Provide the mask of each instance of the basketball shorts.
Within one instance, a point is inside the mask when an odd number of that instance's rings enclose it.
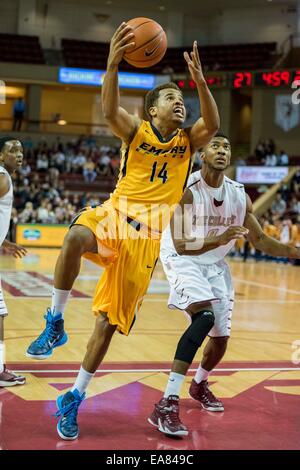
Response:
[[[92,310],[97,317],[102,311],[106,313],[110,324],[117,325],[117,329],[125,335],[129,334],[148,288],[159,254],[160,240],[151,238],[147,227],[129,218],[115,210],[110,200],[95,208],[88,208],[80,213],[71,225],[80,225],[88,227],[95,235],[98,247],[98,253],[84,253],[84,257],[105,268],[103,275],[99,279],[94,296]]]
[[[6,316],[8,313],[7,307],[5,303],[2,289],[1,282],[1,274],[0,277],[0,316]]]
[[[185,311],[189,305],[200,302],[206,302],[212,304],[215,317],[215,322],[214,327],[209,331],[209,336],[216,337],[230,336],[231,322],[234,300],[234,292],[229,268],[227,264],[224,260],[218,262],[214,264],[208,265],[201,264],[197,257],[182,256],[172,253],[173,254],[161,252],[161,258],[162,264],[170,285],[170,293],[168,301],[168,307]],[[191,317],[187,314],[189,321]]]

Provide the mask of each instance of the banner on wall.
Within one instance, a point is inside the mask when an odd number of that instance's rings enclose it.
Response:
[[[68,230],[68,225],[61,225],[27,224],[18,224],[16,231],[16,243],[24,246],[45,247],[53,247],[59,248],[62,246],[64,238]]]
[[[276,95],[275,100],[275,122],[283,131],[287,132],[299,125],[300,121],[300,105],[292,103],[291,95],[287,94],[285,95]]]
[[[288,167],[272,167],[256,166],[248,167],[246,166],[236,167],[236,180],[243,184],[274,184],[279,182],[287,176],[289,171]]]
[[[102,86],[105,73],[105,70],[95,70],[74,68],[60,67],[58,74],[58,83],[79,85]],[[118,72],[119,86],[121,88],[128,88],[150,90],[155,86],[155,74],[145,74],[126,72]]]

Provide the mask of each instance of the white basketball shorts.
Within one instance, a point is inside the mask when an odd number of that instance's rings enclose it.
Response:
[[[201,264],[199,258],[174,254],[167,254],[162,251],[161,256],[163,267],[170,285],[170,293],[168,303],[169,308],[176,308],[185,311],[190,304],[201,302],[210,302],[213,307],[215,318],[215,322],[214,327],[209,331],[209,336],[216,337],[230,336],[231,322],[234,300],[234,293],[230,271],[226,262],[222,260],[214,264],[208,265]]]
[[[1,285],[1,274],[0,276],[0,316],[5,316],[9,313],[8,312],[6,305],[4,301],[3,293]]]

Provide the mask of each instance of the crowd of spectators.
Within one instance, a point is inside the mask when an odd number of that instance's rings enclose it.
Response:
[[[282,184],[280,189],[276,195],[268,212],[261,216],[259,220],[265,234],[270,236],[287,245],[291,244],[300,248],[300,167],[296,172],[290,184],[291,185]],[[274,258],[258,251],[246,241],[237,242],[231,256],[242,257],[246,261],[249,257],[253,257],[257,261],[262,260],[277,261],[286,263],[290,261],[286,258]],[[299,260],[291,260],[291,263],[299,265]]]
[[[81,137],[71,142],[63,144],[58,136],[54,144],[50,145],[45,141],[41,141],[35,147],[30,138],[23,141],[24,153],[24,159],[21,169],[13,176],[14,182],[14,205],[11,222],[11,234],[13,239],[14,229],[17,223],[69,224],[79,210],[86,206],[98,204],[101,202],[96,192],[101,192],[101,178],[110,176],[113,182],[118,177],[120,162],[120,149],[104,145],[99,145],[93,137]],[[64,174],[78,175],[78,179],[84,181],[88,184],[99,180],[99,190],[97,186],[92,192],[78,192],[65,189]]]
[[[255,157],[259,160],[266,166],[289,166],[289,157],[285,150],[281,150],[278,152],[276,148],[276,145],[273,139],[263,140],[261,139],[258,143],[255,149]]]
[[[32,140],[29,138],[23,141],[24,153],[24,157],[23,166],[21,172],[24,176],[28,176],[31,172],[48,173],[58,176],[63,173],[69,173],[82,174],[85,182],[93,182],[97,177],[97,175],[104,176],[110,175],[114,176],[118,174],[120,162],[120,149],[117,147],[111,147],[107,145],[99,144],[95,138],[91,136],[87,137],[83,136],[63,144],[58,136],[56,140],[51,146],[46,141],[42,140],[34,147]]]

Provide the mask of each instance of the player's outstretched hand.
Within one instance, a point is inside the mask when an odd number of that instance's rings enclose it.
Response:
[[[135,44],[134,40],[133,42],[134,35],[132,26],[127,25],[124,21],[118,28],[115,32],[111,40],[110,45],[110,50],[108,60],[108,68],[111,66],[118,66],[122,59],[124,54],[128,49],[132,48]]]
[[[220,245],[225,245],[231,241],[234,240],[240,239],[248,235],[249,230],[244,227],[240,226],[230,226],[224,233],[219,236],[219,239]]]
[[[198,84],[202,83],[206,83],[205,80],[203,73],[200,59],[197,45],[197,41],[194,41],[193,46],[193,50],[189,55],[189,53],[185,51],[184,53],[184,57],[187,63],[192,79]]]
[[[24,257],[27,253],[27,251],[23,246],[10,242],[7,240],[5,240],[2,245],[2,247],[4,254],[6,254],[14,256],[16,258],[20,258]]]

